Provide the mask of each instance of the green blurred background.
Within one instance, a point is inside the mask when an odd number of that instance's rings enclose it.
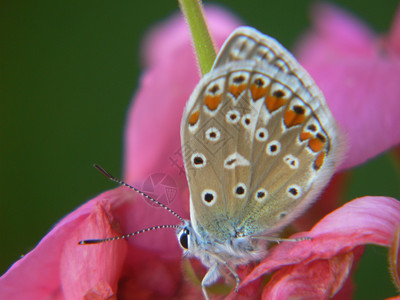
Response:
[[[148,28],[178,10],[177,1],[98,1],[2,1],[0,5],[0,70],[1,74],[0,93],[0,177],[0,273],[5,272],[14,261],[34,247],[60,218],[100,192],[110,188],[109,182],[100,176],[91,166],[93,162],[98,162],[119,175],[121,171],[125,115],[141,73],[140,49],[142,39]],[[242,1],[227,0],[204,3],[217,3],[225,6],[238,14],[244,22],[278,39],[289,49],[304,30],[310,25],[309,12],[313,1]],[[384,155],[353,171],[347,199],[365,195],[388,195],[400,199],[399,175],[390,155]],[[387,271],[387,249],[368,245],[365,257],[359,265],[355,280],[359,288],[356,294],[357,299],[379,299],[396,294]],[[335,2],[359,16],[372,26],[377,32],[387,32],[399,0],[372,1],[353,0]]]

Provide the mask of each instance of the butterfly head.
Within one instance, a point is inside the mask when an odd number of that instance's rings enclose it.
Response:
[[[180,228],[179,228],[177,232],[177,236],[179,244],[184,251],[184,252],[189,251],[191,250],[189,250],[191,247],[191,243],[192,227],[190,223],[190,221],[185,221],[184,225]]]

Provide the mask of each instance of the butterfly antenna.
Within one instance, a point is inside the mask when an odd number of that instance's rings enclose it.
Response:
[[[155,226],[151,227],[141,230],[131,233],[115,237],[108,238],[102,239],[90,239],[79,241],[78,244],[81,245],[96,244],[100,243],[113,241],[122,239],[126,239],[134,236],[143,233],[154,230],[168,228],[180,228],[180,226],[178,225],[162,225],[158,226]]]
[[[179,219],[183,222],[185,222],[185,220],[179,215],[174,211],[165,205],[150,196],[146,194],[134,187],[128,184],[112,175],[107,171],[100,166],[96,164],[92,165],[110,180],[119,184],[123,186],[125,186],[133,190],[151,201],[159,206],[163,208]]]

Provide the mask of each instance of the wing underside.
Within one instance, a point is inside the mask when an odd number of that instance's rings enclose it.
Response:
[[[225,44],[214,65],[213,70],[202,79],[193,93],[186,108],[182,122],[182,144],[191,197],[191,217],[199,227],[221,240],[239,236],[253,235],[278,228],[288,223],[302,207],[306,207],[319,192],[334,170],[334,156],[337,134],[335,122],[322,95],[309,76],[286,50],[274,40],[252,29],[242,28],[235,31]]]

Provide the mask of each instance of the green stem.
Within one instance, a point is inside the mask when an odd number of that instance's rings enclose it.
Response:
[[[188,24],[190,29],[195,50],[201,73],[203,75],[209,72],[214,62],[216,56],[216,52],[205,22],[204,17],[201,0],[179,0],[180,6],[183,13]]]

